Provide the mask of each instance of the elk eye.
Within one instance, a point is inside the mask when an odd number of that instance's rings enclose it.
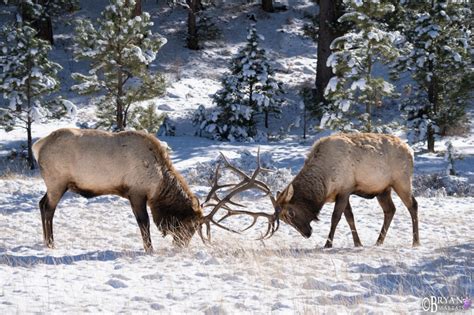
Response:
[[[288,214],[289,218],[292,219],[295,217],[295,212],[291,209],[289,209]]]

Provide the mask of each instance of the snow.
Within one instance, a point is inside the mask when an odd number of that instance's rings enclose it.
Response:
[[[358,90],[364,91],[366,88],[366,80],[365,78],[361,78],[357,80],[353,82],[352,82],[351,86],[351,90],[355,90],[360,89]]]
[[[264,221],[240,236],[213,227],[213,243],[206,247],[196,235],[187,249],[174,248],[170,237],[162,238],[153,223],[151,230],[155,253],[150,256],[144,253],[137,223],[127,200],[111,196],[88,199],[67,192],[58,207],[54,221],[56,249],[47,249],[42,244],[42,229],[38,204],[46,189],[38,173],[16,168],[16,163],[5,158],[14,149],[20,151],[26,137],[23,129],[17,128],[8,133],[0,129],[0,313],[115,313],[204,314],[385,313],[420,313],[422,298],[434,295],[474,296],[474,287],[472,282],[474,243],[471,220],[474,215],[474,127],[468,137],[453,136],[436,142],[436,151],[444,153],[446,141],[450,141],[456,153],[454,166],[459,176],[445,177],[448,164],[443,155],[415,151],[415,184],[418,194],[421,247],[411,248],[412,230],[410,216],[398,197],[393,196],[397,210],[384,245],[374,246],[383,222],[383,212],[375,199],[368,200],[353,196],[351,202],[363,248],[354,248],[351,233],[344,219],[337,226],[334,249],[323,249],[330,226],[333,203],[322,208],[319,222],[313,222],[313,236],[307,240],[284,222],[273,237],[263,242],[254,240],[265,230]],[[169,144],[172,161],[201,201],[210,189],[207,175],[213,171],[220,151],[247,172],[255,168],[255,154],[260,147],[262,166],[276,170],[264,176],[274,191],[283,189],[301,168],[313,142],[331,133],[326,130],[311,132],[308,139],[301,139],[301,129],[280,136],[279,140],[256,143],[220,142],[192,136],[198,127],[191,125],[192,114],[201,104],[204,109],[213,109],[212,96],[220,87],[220,79],[231,57],[244,43],[249,20],[232,3],[220,21],[227,48],[217,47],[194,52],[183,49],[183,24],[177,25],[186,19],[186,12],[161,8],[152,0],[143,4],[152,11],[157,31],[168,38],[168,43],[158,53],[152,65],[167,74],[169,87],[166,96],[149,101],[176,123],[177,136],[159,138]],[[272,14],[257,23],[257,29],[268,39],[262,44],[278,61],[276,74],[289,88],[289,105],[284,108],[283,119],[277,124],[271,119],[271,132],[291,125],[300,113],[300,100],[294,91],[308,81],[314,82],[316,46],[298,35],[298,23],[304,9],[313,5],[313,1],[290,1],[288,11]],[[65,108],[76,119],[64,118],[54,122],[33,125],[34,140],[60,128],[94,123],[94,111],[89,99],[68,91],[72,80],[65,79],[61,92],[71,101],[63,101]],[[72,62],[70,53],[63,46],[53,50],[53,56],[60,59],[67,74],[84,70],[84,64]],[[269,200],[248,192],[240,202],[247,204],[249,210],[272,212]],[[85,16],[96,16],[107,1],[83,2]],[[237,218],[228,224],[237,228],[249,223],[248,218]],[[244,6],[245,12],[259,12],[258,6]],[[237,17],[231,23],[224,21],[230,14]],[[329,88],[337,86],[337,78],[332,78]],[[466,196],[459,194],[462,187],[468,187]],[[275,33],[275,25],[281,25],[281,32]],[[440,187],[430,186],[436,178]]]
[[[77,114],[77,108],[75,104],[68,100],[62,100],[62,103],[66,109],[67,113],[67,114],[71,119],[75,119]]]

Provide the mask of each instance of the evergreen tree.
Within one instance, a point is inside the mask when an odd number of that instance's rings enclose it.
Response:
[[[406,28],[405,34],[411,44],[411,53],[400,58],[395,69],[395,74],[408,69],[411,73],[416,83],[403,103],[403,108],[407,114],[407,124],[410,130],[409,134],[412,141],[422,141],[427,140],[427,149],[433,153],[436,134],[444,135],[449,127],[459,126],[465,118],[465,108],[469,99],[474,79],[474,74],[472,66],[472,13],[467,4],[449,3],[445,1],[427,2],[411,1],[406,4],[406,24],[410,26]]]
[[[216,109],[210,112],[208,117],[201,125],[202,129],[212,135],[214,139],[222,141],[248,141],[256,135],[256,124],[253,109],[249,106],[247,102],[243,102],[245,96],[240,92],[238,78],[231,75],[223,78],[223,88],[213,96],[213,100],[216,105]]]
[[[221,140],[242,141],[253,139],[257,135],[256,120],[256,115],[263,114],[265,127],[269,127],[269,115],[273,113],[278,115],[281,111],[281,105],[284,100],[280,97],[283,92],[282,83],[276,80],[274,76],[274,71],[269,63],[266,51],[259,47],[259,38],[264,39],[257,34],[256,28],[253,24],[249,30],[246,44],[231,61],[231,72],[222,80],[223,88],[214,95],[214,102],[217,106],[216,110],[210,113],[209,118],[200,125],[206,131],[213,134],[214,138]]]
[[[0,122],[8,131],[17,126],[27,129],[28,164],[32,170],[34,166],[34,159],[31,148],[32,144],[32,124],[39,121],[48,116],[59,115],[61,111],[57,102],[44,102],[43,97],[58,89],[59,85],[56,75],[61,68],[59,64],[52,62],[48,59],[48,53],[51,48],[47,42],[38,38],[36,30],[26,23],[20,23],[16,25],[8,24],[1,29],[0,46],[0,90],[5,100],[9,100],[9,105],[0,107]]]
[[[87,19],[79,20],[76,29],[76,42],[74,51],[76,60],[88,60],[91,67],[87,75],[75,73],[71,76],[80,83],[71,88],[81,94],[90,94],[101,93],[106,94],[98,99],[98,116],[102,126],[116,130],[124,130],[127,126],[128,115],[133,102],[146,100],[163,94],[165,89],[164,78],[158,73],[152,73],[149,68],[161,46],[165,43],[165,39],[158,34],[152,33],[150,29],[153,24],[148,13],[144,12],[139,16],[135,16],[135,1],[112,0],[102,13],[102,17],[96,20],[96,27]]]
[[[138,106],[132,111],[131,116],[131,124],[134,129],[139,130],[145,130],[150,133],[156,134],[160,128],[166,116],[162,114],[160,115],[156,112],[155,105],[151,104],[144,108]]]
[[[383,98],[394,94],[394,86],[382,77],[376,77],[374,73],[374,65],[378,63],[386,64],[394,60],[399,56],[400,50],[396,45],[401,39],[399,32],[389,32],[386,25],[379,20],[389,12],[393,12],[394,8],[388,1],[373,0],[369,1],[353,0],[345,0],[346,13],[338,20],[343,23],[348,21],[353,27],[349,32],[342,36],[335,39],[331,45],[333,52],[327,60],[327,65],[332,67],[335,76],[331,78],[325,90],[325,94],[330,103],[322,119],[322,125],[328,124],[331,128],[346,130],[359,129],[367,131],[379,131],[378,128],[374,128],[372,120],[372,111],[377,107],[381,107]],[[365,106],[365,111],[362,115],[356,106]],[[357,120],[352,119],[351,115],[357,116]]]
[[[232,74],[237,76],[240,88],[244,95],[244,100],[255,112],[264,114],[265,129],[269,127],[269,114],[274,113],[279,114],[281,111],[281,105],[283,100],[280,96],[283,92],[282,83],[276,80],[274,75],[274,71],[269,62],[266,51],[259,46],[259,39],[264,40],[263,36],[257,34],[255,25],[251,25],[247,38],[246,46],[241,50],[233,61],[231,68]]]

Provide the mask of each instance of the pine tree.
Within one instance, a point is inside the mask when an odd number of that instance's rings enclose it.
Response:
[[[32,124],[39,121],[48,116],[58,116],[62,111],[57,102],[44,102],[43,97],[58,89],[59,83],[56,76],[61,67],[58,63],[51,62],[48,58],[48,53],[51,48],[46,41],[37,38],[37,32],[27,23],[20,23],[16,25],[9,24],[3,27],[1,31],[0,48],[0,91],[5,99],[10,101],[7,107],[0,107],[0,121],[8,131],[17,126],[27,129],[28,164],[32,170],[34,166],[34,158],[32,152]]]
[[[410,26],[406,28],[405,34],[411,44],[411,53],[400,58],[395,69],[397,73],[406,70],[410,71],[416,83],[403,103],[403,108],[407,114],[407,122],[413,142],[427,140],[427,149],[433,153],[436,134],[444,135],[449,127],[459,126],[465,117],[465,109],[472,91],[472,83],[474,79],[474,72],[472,66],[472,14],[467,4],[449,3],[445,1],[429,2],[410,1],[405,5],[407,14],[405,23]]]
[[[152,73],[149,68],[161,46],[165,43],[165,39],[158,34],[152,33],[150,29],[153,24],[148,13],[144,12],[139,16],[135,16],[135,0],[129,0],[125,2],[121,0],[111,0],[110,3],[102,13],[102,17],[96,20],[96,27],[87,19],[79,20],[76,29],[76,42],[74,50],[76,60],[88,60],[91,67],[87,75],[75,73],[71,76],[80,83],[71,88],[81,94],[92,94],[101,93],[106,94],[98,99],[98,116],[102,126],[116,130],[124,130],[127,126],[127,120],[130,108],[134,102],[146,100],[163,94],[165,89],[164,78],[158,73]]]
[[[139,130],[145,130],[150,133],[156,134],[160,128],[166,116],[162,114],[160,115],[156,112],[155,105],[151,104],[144,108],[138,106],[132,111],[131,116],[131,125],[134,129]]]
[[[245,141],[249,140],[256,135],[256,124],[252,108],[243,102],[244,97],[243,93],[239,91],[239,83],[236,76],[230,76],[223,78],[223,88],[213,96],[213,100],[216,105],[216,109],[210,112],[208,117],[201,125],[202,129],[212,135],[214,139],[222,141]]]
[[[327,65],[332,67],[335,76],[331,78],[325,90],[325,94],[330,103],[325,114],[322,119],[322,123],[328,125],[332,128],[345,130],[360,129],[367,131],[379,131],[378,128],[374,128],[372,120],[373,109],[382,105],[383,98],[394,94],[394,86],[382,77],[376,77],[374,73],[374,64],[379,63],[387,64],[399,57],[400,49],[396,46],[401,37],[398,32],[389,32],[386,25],[379,20],[389,12],[393,12],[394,8],[388,1],[373,0],[369,1],[353,0],[346,0],[347,9],[345,14],[338,20],[343,23],[347,22],[352,24],[352,30],[342,36],[335,39],[331,45],[333,52],[327,60]],[[361,115],[359,109],[354,106],[365,106],[365,112]],[[357,116],[357,120],[352,119],[351,114]]]
[[[281,111],[282,100],[281,95],[283,93],[282,84],[274,78],[274,71],[270,64],[265,50],[259,47],[259,38],[264,39],[257,34],[256,28],[253,24],[249,29],[246,44],[232,60],[230,68],[231,72],[224,77],[222,83],[224,87],[214,95],[214,102],[217,106],[216,110],[211,112],[207,120],[201,125],[204,130],[212,134],[217,139],[221,140],[240,141],[253,140],[257,134],[256,119],[257,114],[263,114],[265,127],[269,127],[269,115],[273,113],[278,115]]]
[[[283,100],[280,96],[283,92],[282,83],[276,80],[274,76],[274,71],[269,62],[266,51],[259,46],[259,39],[264,40],[263,36],[259,35],[256,30],[255,25],[251,25],[247,37],[247,42],[245,46],[233,60],[231,68],[232,74],[238,78],[240,90],[244,93],[245,101],[255,112],[264,114],[265,129],[269,127],[268,122],[269,114],[274,113],[279,114],[281,111],[281,105]]]

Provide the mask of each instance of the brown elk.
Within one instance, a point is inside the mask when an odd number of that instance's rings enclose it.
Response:
[[[207,226],[206,238],[210,241],[210,223],[231,231],[213,218],[220,208],[227,210],[226,216],[242,214],[253,216],[255,221],[260,216],[268,219],[268,230],[264,237],[271,236],[278,227],[278,214],[255,213],[241,210],[231,210],[227,204],[238,205],[231,199],[237,194],[245,190],[257,189],[271,195],[267,186],[255,179],[258,173],[264,170],[258,166],[253,175],[249,176],[227,163],[227,167],[242,177],[242,181],[236,184],[221,185],[217,183],[219,168],[217,168],[215,182],[204,204],[201,205],[179,173],[174,168],[166,151],[156,138],[141,132],[130,131],[115,133],[94,130],[60,129],[39,140],[33,146],[34,155],[40,167],[40,171],[48,190],[39,203],[43,228],[44,243],[49,247],[54,247],[53,228],[53,217],[57,206],[64,193],[69,190],[88,198],[108,194],[117,195],[129,200],[143,239],[145,251],[149,252],[153,250],[150,235],[150,226],[147,205],[150,207],[153,220],[164,236],[171,234],[176,245],[186,246],[197,229],[203,241],[202,226]],[[220,198],[217,193],[220,189],[230,187],[231,191],[227,196]],[[203,214],[202,207],[214,207],[208,215]],[[272,202],[276,205],[276,201],[272,198]]]
[[[349,200],[350,195],[354,194],[369,199],[376,197],[384,213],[384,222],[376,244],[382,244],[396,210],[391,197],[392,189],[396,192],[410,212],[413,231],[413,246],[419,245],[418,222],[417,213],[418,209],[417,202],[412,194],[413,154],[409,146],[395,136],[365,133],[358,134],[339,134],[320,139],[314,145],[306,160],[302,169],[284,191],[277,196],[277,204],[281,209],[280,218],[298,230],[304,237],[308,238],[312,235],[311,221],[317,220],[320,210],[325,203],[335,201],[335,205],[331,220],[331,228],[325,247],[332,247],[335,230],[343,212],[350,226],[355,246],[362,246],[355,225],[351,206]]]

